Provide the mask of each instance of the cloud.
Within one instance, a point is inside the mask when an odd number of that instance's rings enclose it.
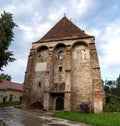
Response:
[[[24,40],[25,42],[30,44],[31,43],[34,41],[36,41],[41,38],[39,37],[42,36],[45,32],[46,30],[47,32],[48,28],[50,28],[51,25],[47,22],[46,22],[43,24],[39,24],[39,23],[35,21],[36,22],[32,22],[34,23],[30,25],[20,24],[19,27],[20,31],[21,30],[23,38],[23,42]]]
[[[91,8],[93,2],[91,1],[93,0],[75,0],[71,2],[72,7],[73,5],[74,13],[75,13],[80,16],[82,16],[86,14],[89,9],[90,8]],[[75,15],[74,14],[74,16],[75,16]]]
[[[120,52],[120,23],[117,22],[119,21],[116,21],[112,23],[109,23],[104,27],[101,29],[94,29],[93,33],[96,37],[96,43],[99,56],[100,65],[101,69],[102,77],[104,80],[107,79],[113,79],[113,80],[117,78],[120,73],[120,60],[119,56]]]
[[[88,29],[87,33],[95,36],[95,41],[99,58],[100,65],[101,69],[101,72],[103,80],[108,79],[113,79],[113,80],[117,78],[120,73],[120,60],[119,56],[120,52],[120,25],[119,18],[117,18],[115,19],[107,22],[103,25],[99,26],[93,25],[90,27],[86,27],[87,31]]]
[[[106,50],[106,54],[104,58],[104,65],[105,63],[104,67],[106,68],[109,67],[107,68],[113,67],[118,68],[116,67],[120,66],[120,60],[119,56],[120,52],[120,35],[119,37],[120,33],[120,24],[112,23],[110,25],[109,23],[104,32],[104,35],[102,39],[106,42],[104,49]]]
[[[2,74],[4,72],[6,74],[11,75],[12,79],[12,81],[17,82],[23,83],[24,79],[24,75],[26,68],[27,62],[26,58],[21,58],[17,57],[17,60],[13,62],[9,63],[9,65],[8,66],[3,68],[4,70],[5,71],[1,72]]]
[[[119,50],[120,44],[119,45],[120,39],[120,22],[119,24],[120,17],[118,12],[119,12],[120,5],[117,0],[109,0],[109,2],[104,0],[95,0],[97,1],[91,0],[65,0],[67,1],[61,0],[54,0],[50,1],[46,0],[42,1],[43,0],[25,0],[17,1],[13,0],[9,1],[10,0],[6,0],[0,4],[0,11],[1,13],[4,9],[5,10],[13,14],[14,20],[19,27],[14,30],[15,32],[15,38],[10,48],[14,53],[17,60],[14,62],[9,64],[9,66],[5,68],[5,72],[10,74],[13,78],[13,80],[21,82],[23,82],[24,78],[24,74],[26,69],[27,59],[28,54],[33,42],[38,40],[52,27],[63,17],[65,12],[68,18],[72,18],[72,22],[82,29],[83,29],[89,34],[95,36],[96,40],[95,39],[97,49],[99,56],[100,64],[103,78],[112,77],[110,78],[116,77],[119,72],[120,65],[120,60],[119,56],[120,52]],[[15,70],[13,71],[13,67],[15,67]],[[110,73],[115,73],[111,76],[112,74]]]

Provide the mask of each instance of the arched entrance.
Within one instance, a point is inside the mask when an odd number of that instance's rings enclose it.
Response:
[[[64,108],[64,102],[63,98],[60,97],[56,99],[56,110],[63,110]]]

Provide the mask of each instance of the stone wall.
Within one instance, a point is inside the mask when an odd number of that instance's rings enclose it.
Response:
[[[74,111],[77,107],[79,105],[83,102],[86,103],[91,102],[92,98],[92,77],[91,68],[90,59],[89,50],[87,45],[83,43],[79,43],[75,45],[72,50],[72,83],[71,81],[72,89],[72,94],[71,92],[72,97],[71,98],[73,102],[72,103],[72,109],[74,109]]]
[[[0,90],[0,103],[4,102],[3,101],[3,97],[6,97],[7,96],[6,102],[9,102],[10,101],[10,97],[13,97],[12,98],[13,103],[15,101],[20,101],[20,97],[24,96],[23,95],[23,92],[22,91],[8,90],[4,91],[6,90]],[[11,96],[11,95],[12,95],[13,96]]]
[[[29,98],[29,102],[25,100],[24,104],[28,103],[29,105],[36,100],[38,100],[42,102],[44,107],[44,109],[48,110],[51,109],[55,109],[56,103],[56,99],[61,96],[64,100],[64,110],[68,111],[72,110],[76,110],[78,105],[84,102],[84,103],[91,104],[91,110],[92,110],[97,113],[98,112],[102,112],[103,96],[103,87],[100,74],[100,70],[98,60],[98,58],[93,38],[87,38],[85,39],[78,39],[59,41],[44,42],[38,43],[34,43],[30,52],[30,54],[28,58],[28,63],[25,78],[24,89],[26,90],[30,90],[26,93]],[[62,84],[64,84],[64,88],[60,88]],[[56,91],[55,89],[56,86]]]

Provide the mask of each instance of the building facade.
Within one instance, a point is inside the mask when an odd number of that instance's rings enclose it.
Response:
[[[26,71],[25,76],[24,87],[23,108],[28,107],[34,102],[39,100],[42,105],[44,110],[62,110],[67,111],[80,109],[80,104],[84,103],[89,106],[90,110],[96,113],[102,112],[103,106],[103,86],[101,78],[98,57],[95,45],[95,40],[94,36],[90,36],[80,29],[74,24],[66,17],[64,17],[39,40],[33,43],[28,58],[28,62]]]
[[[23,94],[23,84],[19,84],[19,83],[12,82],[5,80],[0,80],[0,103],[4,103],[3,102],[4,97],[6,100],[6,102],[16,102],[17,100],[17,102],[21,101]]]

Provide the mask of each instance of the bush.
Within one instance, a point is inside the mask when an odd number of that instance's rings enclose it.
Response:
[[[120,112],[120,104],[106,104],[104,107],[104,112]]]
[[[20,102],[6,102],[4,103],[0,103],[0,107],[2,107],[13,106],[20,105]]]
[[[20,109],[21,107],[20,103],[19,105],[15,105],[14,107]]]

